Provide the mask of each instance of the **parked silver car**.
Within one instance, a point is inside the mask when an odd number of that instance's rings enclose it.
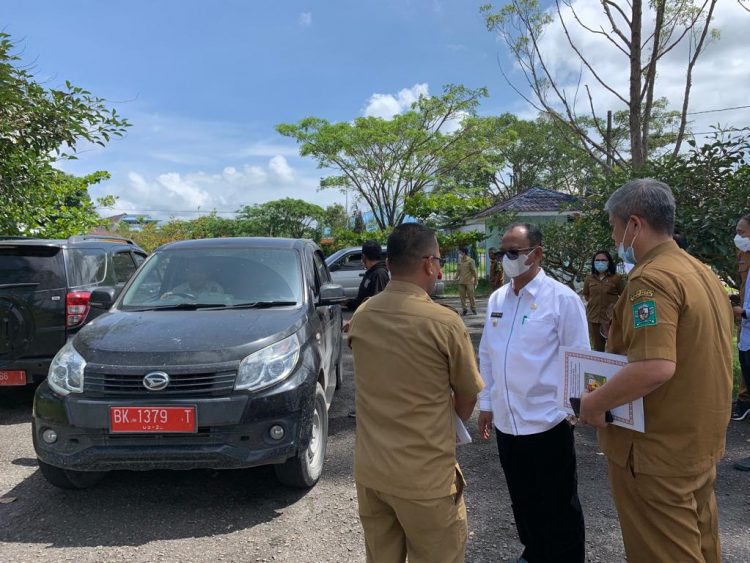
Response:
[[[343,286],[345,295],[350,298],[355,298],[362,278],[366,270],[362,262],[362,250],[360,246],[341,249],[326,258],[326,263],[329,269],[333,283]],[[439,278],[432,297],[441,297],[444,293],[444,282]],[[387,249],[383,246],[384,259],[387,254]]]

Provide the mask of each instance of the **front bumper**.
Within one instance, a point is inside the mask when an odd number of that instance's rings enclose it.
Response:
[[[6,361],[0,361],[0,370],[7,370],[9,371],[22,370],[26,372],[26,385],[42,382],[47,377],[52,358],[25,358]]]
[[[243,468],[283,462],[307,447],[310,434],[315,379],[299,372],[275,388],[257,393],[235,392],[229,397],[189,398],[156,400],[152,397],[135,399],[91,398],[69,395],[63,398],[53,392],[45,382],[37,390],[34,403],[34,415],[32,427],[34,445],[38,458],[52,466],[81,471],[177,469],[212,468]],[[196,406],[197,434],[112,434],[109,430],[109,406]],[[55,431],[58,439],[52,444],[46,443],[41,436],[47,428]],[[272,439],[268,430],[275,425],[281,426],[285,432],[281,439]]]

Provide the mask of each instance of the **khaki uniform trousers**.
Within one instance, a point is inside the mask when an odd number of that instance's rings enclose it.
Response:
[[[602,336],[601,331],[601,323],[595,323],[588,321],[589,328],[589,332],[592,349],[599,352],[604,352],[606,345],[606,339]]]
[[[467,310],[466,304],[468,299],[472,312],[476,312],[476,308],[475,295],[474,285],[470,284],[458,284],[459,294],[463,311]]]
[[[682,563],[693,562],[720,563],[721,553],[718,526],[718,514],[714,488],[716,473],[715,467],[704,473],[690,476],[664,477],[633,472],[632,457],[625,469],[609,461],[609,474],[613,495],[619,516],[627,560],[632,563]]]
[[[466,510],[462,495],[423,500],[402,498],[380,492],[356,483],[359,513],[365,536],[367,563],[404,563],[408,553],[409,563],[463,563],[468,532]]]

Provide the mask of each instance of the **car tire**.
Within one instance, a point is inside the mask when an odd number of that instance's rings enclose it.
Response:
[[[303,451],[299,451],[295,457],[289,459],[285,462],[274,466],[275,472],[278,479],[284,485],[297,488],[311,488],[316,484],[322,473],[326,451],[328,435],[328,415],[324,390],[320,384],[316,384],[311,435],[309,445]]]
[[[65,489],[84,489],[92,487],[100,482],[106,474],[106,472],[99,472],[77,471],[64,469],[50,465],[40,460],[37,461],[42,474],[48,482],[57,487]]]

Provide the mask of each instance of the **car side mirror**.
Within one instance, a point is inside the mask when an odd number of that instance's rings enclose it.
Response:
[[[348,300],[348,299],[345,295],[343,286],[331,283],[326,283],[321,286],[320,290],[320,294],[318,302],[318,306],[327,306],[341,304]]]
[[[89,301],[89,306],[99,309],[109,309],[114,302],[116,296],[116,292],[115,288],[109,287],[97,288],[91,293]]]
[[[339,263],[334,263],[329,267],[329,271],[332,272],[337,271],[341,269],[341,267]]]

